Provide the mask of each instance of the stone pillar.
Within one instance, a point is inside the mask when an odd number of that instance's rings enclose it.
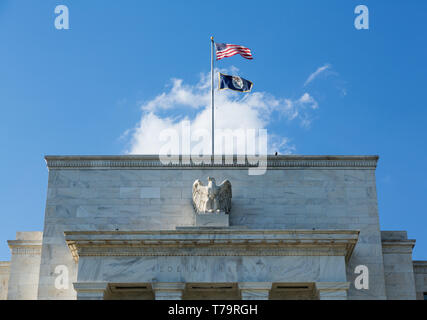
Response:
[[[154,292],[155,300],[182,300],[183,292],[185,288],[185,283],[167,282],[161,282],[157,283],[152,283],[152,287]]]
[[[9,240],[8,244],[11,251],[10,274],[9,275],[7,299],[10,300],[36,300],[38,292],[39,276],[41,256],[42,240],[42,232],[16,232],[16,240]]]
[[[108,293],[109,289],[108,283],[106,282],[75,282],[77,283],[73,283],[74,289],[76,290],[77,294],[77,300],[104,300],[104,296]]]
[[[238,286],[241,292],[241,296],[242,300],[268,300],[269,298],[269,294],[272,287],[272,283],[270,282],[239,282]]]
[[[350,286],[350,282],[317,282],[315,283],[317,292],[319,297],[319,300],[347,300],[347,292]]]
[[[424,300],[424,293],[427,292],[427,261],[413,261],[413,266],[415,282],[416,292],[416,296],[417,300]]]
[[[412,251],[415,244],[415,240],[407,239],[407,231],[381,231],[382,249],[384,265],[384,273],[387,299],[392,300],[416,300],[416,291],[414,271],[412,257]]]
[[[10,262],[4,261],[0,261],[0,300],[5,300],[7,299],[8,285],[10,269]]]

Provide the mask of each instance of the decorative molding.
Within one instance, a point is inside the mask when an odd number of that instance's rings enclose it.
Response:
[[[427,274],[427,261],[425,261],[415,260],[417,261],[413,261],[413,266],[415,275],[416,274]]]
[[[9,275],[10,269],[10,262],[8,261],[0,261],[0,274],[5,274]]]
[[[215,230],[178,230],[174,231],[76,231],[64,232],[66,241],[75,260],[78,261],[79,257],[94,256],[285,256],[304,255],[308,256],[333,255],[345,256],[348,261],[358,240],[359,231],[349,230]]]
[[[347,300],[347,291],[349,290],[350,286],[350,282],[316,282],[315,285],[316,290],[320,300]]]
[[[42,245],[42,241],[40,240],[8,240],[8,244],[11,251],[12,251],[12,255],[41,255]]]
[[[74,282],[73,285],[74,289],[77,293],[77,300],[104,300],[104,296],[109,293],[109,284],[106,282]]]
[[[167,165],[160,160],[158,155],[123,155],[121,156],[45,156],[48,169],[154,169],[193,169],[204,168],[217,169],[238,168],[242,169],[251,168],[255,168],[261,165],[267,165],[269,169],[290,168],[352,168],[375,169],[379,156],[310,156],[292,155],[280,156],[268,155],[266,161],[263,158],[234,156],[231,162],[227,157],[223,156],[208,159],[200,162],[191,160],[189,156],[171,156],[170,161]]]
[[[412,240],[408,239],[410,240],[382,240],[382,250],[383,254],[396,254],[401,253],[408,254],[412,254],[412,251],[415,245],[416,240]]]
[[[78,292],[103,292],[107,290],[109,285],[108,282],[74,282],[73,285],[74,289]]]
[[[41,247],[39,248],[34,248],[26,247],[22,248],[16,247],[14,248],[12,248],[12,255],[25,255],[30,256],[35,255],[33,256],[41,255]]]
[[[98,256],[119,256],[123,257],[128,256],[303,256],[346,256],[350,249],[349,247],[344,245],[340,246],[334,244],[335,247],[321,248],[318,246],[311,249],[298,246],[293,246],[291,249],[287,247],[272,249],[267,246],[259,246],[255,248],[248,249],[233,245],[213,248],[190,248],[179,250],[175,248],[164,249],[160,248],[135,247],[129,248],[116,248],[106,245],[101,249],[98,247],[76,247],[69,245],[71,251],[76,262],[79,257]]]

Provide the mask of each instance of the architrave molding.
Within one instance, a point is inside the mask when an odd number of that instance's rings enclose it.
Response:
[[[296,256],[345,256],[346,260],[350,258],[358,239],[359,231],[354,230],[225,230],[208,229],[210,230],[141,231],[64,231],[66,241],[76,263],[80,257],[97,256]]]

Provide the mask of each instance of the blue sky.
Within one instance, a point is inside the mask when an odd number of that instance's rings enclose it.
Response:
[[[309,154],[378,154],[377,185],[381,230],[407,230],[409,237],[417,240],[414,259],[427,259],[427,246],[425,197],[427,188],[425,164],[427,160],[425,90],[427,81],[426,2],[418,1],[231,1],[221,3],[212,1],[49,1],[0,0],[0,162],[0,260],[9,260],[9,251],[6,240],[15,238],[15,231],[42,230],[48,173],[43,158],[44,154],[123,154],[130,151],[147,151],[144,137],[159,128],[154,127],[142,133],[134,129],[151,120],[146,107],[163,99],[176,108],[156,108],[154,123],[163,126],[186,118],[193,120],[202,114],[203,106],[188,106],[189,101],[179,101],[173,92],[204,97],[203,78],[210,70],[210,36],[214,34],[216,41],[245,45],[252,49],[255,59],[248,61],[238,56],[221,60],[217,66],[253,81],[252,103],[266,103],[268,116],[257,114],[248,123],[266,127],[277,139],[277,147],[282,153]],[[54,8],[60,4],[67,5],[70,11],[70,30],[56,30]],[[370,13],[369,30],[356,30],[354,8],[359,4],[367,5]],[[237,97],[231,94],[224,96],[224,106]]]

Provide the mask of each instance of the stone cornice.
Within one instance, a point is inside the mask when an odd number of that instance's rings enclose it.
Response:
[[[171,163],[165,164],[160,160],[158,155],[122,155],[120,156],[45,156],[48,169],[132,169],[136,168],[145,169],[187,169],[208,168],[215,169],[240,168],[242,169],[260,166],[256,160],[263,162],[262,158],[257,158],[251,157],[247,158],[236,156],[229,163],[223,156],[219,160],[211,161],[210,157],[206,162],[199,162],[191,160],[189,156],[171,156]],[[266,161],[267,167],[271,169],[284,168],[352,168],[375,169],[379,156],[335,156],[327,155],[323,156],[311,155],[280,155],[280,156],[268,155]]]
[[[405,240],[382,240],[382,249],[383,253],[392,253],[390,254],[397,253],[405,253],[412,254],[412,250],[415,245],[416,240],[407,239]]]
[[[64,231],[66,241],[75,260],[78,261],[79,257],[86,256],[184,256],[188,255],[195,256],[199,255],[208,256],[272,256],[295,255],[339,255],[349,259],[358,239],[359,231],[350,230],[239,230],[209,229],[211,230],[141,231]]]
[[[413,261],[413,266],[415,274],[416,273],[422,273],[427,274],[427,261],[421,261],[417,260],[419,261]]]
[[[12,254],[25,255],[40,255],[41,253],[42,245],[42,241],[40,240],[8,240],[8,245],[12,252]]]
[[[35,247],[43,245],[41,240],[9,240],[7,241],[10,248],[19,247]]]
[[[10,262],[8,261],[0,261],[0,274],[9,274],[10,264]]]

